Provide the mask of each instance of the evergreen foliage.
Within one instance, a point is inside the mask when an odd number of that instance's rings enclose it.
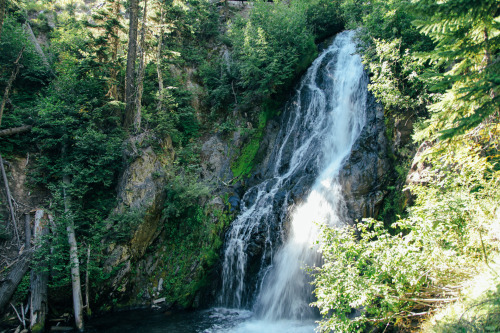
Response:
[[[430,52],[420,55],[423,60],[433,61],[446,71],[432,73],[435,81],[432,87],[436,90],[448,90],[430,109],[432,113],[427,129],[428,135],[438,135],[442,138],[449,138],[458,134],[462,134],[487,120],[498,122],[498,115],[500,102],[499,97],[500,69],[498,61],[498,51],[500,47],[500,4],[494,0],[466,1],[448,1],[444,3],[437,3],[433,1],[422,0],[415,3],[415,11],[422,19],[414,21],[422,32],[432,38],[436,44],[436,48]]]

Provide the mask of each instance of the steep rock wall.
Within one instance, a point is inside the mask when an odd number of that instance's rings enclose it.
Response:
[[[373,96],[369,94],[366,113],[366,122],[360,136],[356,142],[350,155],[340,173],[340,181],[348,210],[349,216],[353,222],[368,217],[377,217],[385,195],[386,179],[386,175],[390,170],[390,161],[388,149],[389,145],[385,133],[384,111],[382,106],[376,102]]]

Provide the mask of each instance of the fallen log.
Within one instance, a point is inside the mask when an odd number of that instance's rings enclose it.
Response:
[[[33,127],[30,125],[24,125],[22,126],[11,128],[0,130],[0,137],[12,135],[29,131]]]
[[[4,279],[0,281],[0,314],[4,311],[5,307],[9,302],[17,287],[28,270],[32,253],[29,250],[24,252],[16,263],[12,267],[10,271]]]

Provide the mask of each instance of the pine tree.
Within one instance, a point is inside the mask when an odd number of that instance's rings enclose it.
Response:
[[[129,36],[127,58],[127,62],[125,86],[125,98],[126,106],[124,118],[124,128],[130,129],[134,123],[136,107],[135,99],[136,89],[136,83],[135,66],[137,50],[138,20],[139,11],[138,0],[130,0],[130,7]]]
[[[431,76],[434,83],[434,89],[438,91],[446,91],[437,103],[433,104],[430,108],[432,115],[426,136],[438,135],[442,139],[450,138],[463,133],[485,122],[492,121],[497,122],[499,115],[499,93],[500,71],[499,58],[500,36],[500,0],[450,0],[438,2],[434,0],[418,0],[415,4],[415,12],[421,19],[414,22],[421,30],[425,34],[431,37],[436,44],[436,49],[420,56],[423,61],[429,60],[435,64],[435,68],[445,69],[433,72]]]
[[[121,12],[121,0],[106,1],[104,6],[92,14],[92,22],[85,22],[91,33],[89,33],[90,38],[88,44],[89,49],[93,50],[92,55],[97,63],[95,67],[99,68],[100,72],[105,74],[107,83],[107,96],[116,100],[118,99],[118,74],[120,70],[121,64],[118,57],[120,42],[120,33],[125,30],[122,23],[123,19]]]

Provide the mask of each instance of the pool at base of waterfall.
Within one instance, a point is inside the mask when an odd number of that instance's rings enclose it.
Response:
[[[89,321],[86,328],[87,332],[125,333],[129,332],[152,333],[260,333],[268,332],[285,333],[314,333],[316,325],[314,320],[282,320],[272,321],[260,320],[254,316],[253,312],[247,310],[218,308],[213,308],[206,310],[187,312],[187,311],[170,314],[169,312],[159,312],[148,310],[131,310],[108,315]]]

